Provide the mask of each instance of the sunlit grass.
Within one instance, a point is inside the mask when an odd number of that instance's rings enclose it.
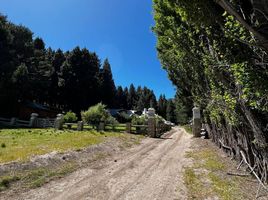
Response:
[[[217,154],[209,149],[205,149],[201,151],[191,152],[187,152],[186,156],[192,158],[197,161],[199,160],[199,162],[196,162],[195,165],[197,167],[202,167],[209,170],[214,171],[220,170],[224,170],[226,167],[223,162],[222,162]]]
[[[234,181],[227,180],[213,173],[209,173],[209,175],[208,175],[212,183],[213,192],[214,190],[221,198],[221,199],[225,200],[236,199],[241,199],[240,197],[240,193],[239,195],[238,191],[237,183],[238,182]]]
[[[67,150],[79,150],[85,147],[103,142],[108,138],[112,137],[119,141],[120,146],[119,147],[124,149],[140,143],[140,142],[144,136],[123,133],[87,131],[73,131],[69,130],[61,131],[56,131],[53,129],[2,129],[0,132],[0,163],[5,163],[11,161],[28,161],[32,156],[45,154],[54,151],[63,152]],[[22,187],[27,189],[32,188],[39,187],[50,181],[64,176],[78,169],[81,165],[78,160],[73,160],[61,163],[55,166],[37,167],[33,169],[26,169],[11,171],[4,174],[0,175],[0,191],[6,190],[13,186],[21,188]],[[93,162],[100,160],[110,155],[108,152],[96,152],[92,157]]]
[[[67,150],[77,150],[86,147],[90,145],[98,144],[104,141],[108,137],[124,137],[125,133],[103,132],[97,132],[93,130],[89,131],[74,131],[70,130],[62,131],[56,131],[53,129],[0,129],[0,163],[4,163],[12,161],[24,161],[29,160],[31,156],[45,154],[54,151],[63,152]]]
[[[223,160],[221,160],[218,154],[210,149],[204,148],[205,149],[194,150],[196,151],[187,152],[186,157],[193,159],[193,167],[187,167],[184,172],[184,181],[188,189],[189,197],[188,199],[201,199],[212,198],[216,196],[220,197],[220,199],[226,200],[241,199],[241,194],[238,185],[240,184],[235,177],[226,178],[226,171],[227,167]]]

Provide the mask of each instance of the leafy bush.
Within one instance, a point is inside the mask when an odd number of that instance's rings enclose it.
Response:
[[[161,124],[165,122],[164,118],[162,116],[156,115],[155,114],[156,124]]]
[[[126,123],[131,122],[132,118],[132,117],[127,114],[128,113],[123,112],[121,113],[120,113],[116,116],[117,120],[121,123]]]
[[[71,123],[77,121],[78,118],[77,117],[75,113],[70,111],[68,112],[64,115],[64,122],[67,123]]]
[[[112,116],[106,111],[106,106],[101,103],[99,103],[91,107],[86,111],[83,111],[81,112],[82,120],[85,122],[93,125],[96,126],[101,122],[107,123]]]
[[[134,116],[132,119],[132,124],[135,125],[144,125],[148,123],[148,116],[142,115],[140,116]]]
[[[108,124],[110,124],[115,125],[119,123],[115,118],[110,115],[109,116],[106,122]]]

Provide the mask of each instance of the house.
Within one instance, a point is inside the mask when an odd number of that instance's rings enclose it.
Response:
[[[32,113],[36,113],[42,118],[55,118],[57,114],[61,113],[62,111],[58,109],[47,106],[39,103],[28,101],[18,102],[18,112],[17,117],[20,119],[29,119]]]

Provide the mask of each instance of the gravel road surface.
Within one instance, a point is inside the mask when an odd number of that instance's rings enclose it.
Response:
[[[183,183],[183,167],[188,165],[189,161],[184,156],[190,147],[191,136],[182,129],[178,128],[174,128],[174,130],[166,134],[159,139],[149,138],[144,139],[141,144],[125,151],[124,153],[112,156],[99,166],[90,166],[79,170],[66,177],[49,183],[40,188],[34,189],[25,193],[16,195],[15,199],[48,200],[127,200],[173,200],[177,199],[180,200],[187,199],[187,194],[186,189]]]

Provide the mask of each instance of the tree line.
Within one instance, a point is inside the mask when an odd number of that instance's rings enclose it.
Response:
[[[90,106],[94,105],[101,102],[109,108],[114,108],[133,109],[141,111],[145,108],[153,107],[163,115],[163,117],[174,120],[171,109],[172,100],[167,100],[162,94],[158,101],[153,91],[146,87],[139,86],[136,88],[132,83],[129,87],[115,86],[110,63],[106,58],[103,63],[95,52],[90,52],[89,49],[77,47],[70,51],[54,50],[50,48],[46,48],[45,43],[40,37],[33,38],[33,33],[26,27],[9,22],[5,16],[0,15],[0,106],[1,116],[6,115],[14,116],[18,102],[29,101],[34,101],[57,109],[66,111],[71,110],[78,114],[82,110],[86,110]]]
[[[167,71],[171,80],[177,87],[177,95],[176,102],[181,106],[181,112],[187,115],[191,113],[186,111],[195,104],[202,109],[203,120],[214,142],[220,146],[220,141],[231,148],[231,152],[237,159],[241,159],[241,151],[245,154],[249,162],[263,179],[268,181],[268,131],[267,127],[268,121],[268,48],[268,25],[267,21],[268,11],[266,1],[258,0],[233,1],[223,0],[212,1],[202,0],[180,0],[176,1],[168,0],[154,0],[154,16],[156,23],[153,29],[158,38],[157,47],[159,57],[163,66]]]

